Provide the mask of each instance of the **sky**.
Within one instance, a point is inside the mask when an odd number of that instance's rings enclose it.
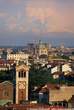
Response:
[[[33,42],[40,40],[41,40],[44,42],[50,43],[53,45],[58,45],[61,43],[65,44],[67,46],[74,46],[74,0],[0,0],[0,46],[19,46],[23,45],[23,47],[26,43]]]

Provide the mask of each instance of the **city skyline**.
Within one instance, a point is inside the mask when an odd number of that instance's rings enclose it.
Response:
[[[37,41],[35,40],[40,40],[44,41],[48,43],[50,43],[55,46],[56,45],[58,45],[63,42],[66,46],[74,46],[74,42],[73,44],[74,38],[74,21],[73,23],[74,17],[74,12],[73,14],[74,6],[74,1],[72,0],[40,0],[42,1],[36,0],[0,0],[0,46],[5,46],[9,45],[11,46],[16,45],[14,46],[24,45],[28,42]]]

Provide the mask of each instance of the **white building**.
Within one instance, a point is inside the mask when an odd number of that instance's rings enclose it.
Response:
[[[51,68],[51,74],[56,73],[54,72],[59,72],[60,71],[60,67],[58,66],[54,66],[56,67]]]
[[[11,48],[7,48],[7,53],[9,54],[13,52],[13,49]]]
[[[62,66],[62,72],[66,73],[65,74],[65,75],[69,73],[70,72],[72,72],[72,69],[69,64],[65,64],[63,65]]]
[[[60,66],[56,66],[52,68],[51,69],[51,74],[52,74],[54,79],[55,79],[59,78],[60,72]]]
[[[72,69],[70,65],[71,64],[66,63],[68,64],[64,64],[60,66],[59,65],[52,68],[51,69],[51,73],[53,76],[53,78],[58,78],[61,73],[65,73],[63,74],[66,75],[70,73],[71,71],[72,73]]]
[[[15,54],[8,54],[7,56],[7,60],[8,60],[21,61],[28,60],[29,54],[21,53],[17,53]]]

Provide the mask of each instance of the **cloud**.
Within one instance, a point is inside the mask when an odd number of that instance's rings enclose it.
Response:
[[[23,0],[6,0],[7,3],[14,4],[18,4]]]
[[[7,28],[5,29],[12,31],[16,31],[17,27],[17,17],[13,16],[8,16],[8,18],[6,22],[6,26]]]
[[[0,11],[0,18],[6,17],[7,15],[7,13],[2,11],[1,13]]]
[[[29,28],[24,25],[20,25],[18,29],[19,32],[28,32]]]
[[[40,5],[38,0],[37,2],[35,1],[36,2],[33,1],[29,3],[26,7],[26,15],[28,18],[29,19],[34,19],[39,20],[42,25],[44,24],[44,31],[42,32],[73,32],[74,34],[74,21],[73,23],[74,16],[74,12],[73,14],[74,7],[65,6],[64,8],[62,4],[62,7],[60,7],[56,5],[52,4],[50,6],[50,2],[48,2],[44,0],[43,1],[42,3],[41,1]],[[35,24],[33,23],[33,25],[37,25]]]
[[[11,8],[10,11],[12,13],[0,12],[0,17],[3,18],[4,18],[5,22],[5,26],[6,30],[10,31],[25,32],[41,33],[56,32],[70,32],[74,33],[74,11],[73,13],[74,8],[72,4],[69,5],[68,2],[65,2],[65,5],[63,0],[60,5],[59,0],[58,1],[58,2],[54,0],[28,0],[26,4],[24,4],[23,0],[6,0],[10,2],[10,3],[14,3],[14,4],[22,2],[23,3],[22,6],[21,11],[19,8],[16,12],[12,12]]]
[[[26,10],[26,16],[29,16],[27,17],[33,18],[33,17],[37,19],[38,20],[40,20],[43,24],[46,20],[46,19],[55,14],[55,10],[54,12],[51,8],[45,8],[47,7],[41,8],[39,8],[35,7],[37,8],[33,7],[27,7]]]

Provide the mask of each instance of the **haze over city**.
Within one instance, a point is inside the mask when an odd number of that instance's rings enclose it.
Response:
[[[74,0],[0,0],[0,110],[74,110]]]
[[[67,46],[74,46],[74,11],[74,1],[72,0],[0,0],[0,46],[8,46],[8,45],[12,46],[16,45],[14,46],[24,45],[28,42],[32,42],[40,40],[40,39],[45,42],[48,42],[54,45],[58,45],[62,42]]]

